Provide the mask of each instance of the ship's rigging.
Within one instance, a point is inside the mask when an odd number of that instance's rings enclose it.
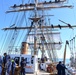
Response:
[[[15,26],[7,28],[3,28],[3,30],[13,30],[13,29],[15,30],[13,36],[15,37],[12,37],[12,41],[13,39],[15,43],[16,38],[15,40],[16,36],[14,36],[15,33],[15,35],[19,34],[16,32],[21,29],[28,29],[26,36],[26,40],[24,41],[28,41],[27,37],[28,39],[28,35],[30,39],[32,38],[33,40],[30,40],[30,43],[28,43],[32,49],[34,48],[33,52],[35,50],[37,51],[33,54],[36,54],[38,49],[38,48],[41,49],[42,52],[43,50],[42,54],[43,52],[42,56],[44,55],[44,51],[47,50],[48,56],[52,58],[49,59],[53,59],[51,60],[56,61],[56,57],[57,57],[55,49],[60,49],[61,47],[62,42],[61,39],[59,37],[60,37],[59,35],[61,34],[58,32],[53,32],[55,31],[54,29],[58,28],[60,29],[65,28],[69,28],[76,27],[75,25],[73,26],[72,26],[69,24],[66,25],[68,26],[62,25],[57,24],[59,25],[51,25],[49,22],[49,25],[47,25],[44,23],[45,17],[44,19],[45,15],[44,14],[40,15],[37,15],[40,13],[37,11],[42,10],[42,12],[45,10],[49,9],[60,8],[71,8],[74,6],[68,5],[64,5],[62,4],[66,1],[64,0],[58,1],[56,0],[52,2],[50,1],[46,2],[48,1],[39,2],[39,4],[37,0],[34,0],[37,2],[27,4],[23,4],[17,5],[15,4],[12,6],[11,7],[12,10],[6,11],[6,13],[15,12],[17,12],[26,11],[24,12],[29,11],[35,10],[33,12],[36,14],[34,15],[30,18],[32,22],[30,23],[32,24],[26,27],[19,27]],[[54,35],[55,37],[54,33],[55,34],[59,36],[58,39],[56,36],[57,40],[54,40]],[[38,41],[38,39],[40,40],[42,41]],[[10,48],[12,49],[13,46]],[[50,42],[47,41],[51,40],[50,41]],[[60,19],[59,21],[61,21]],[[40,22],[41,20],[41,24]],[[34,30],[35,28],[35,32]],[[60,40],[58,40],[59,38]],[[12,46],[13,44],[14,44],[13,42]],[[31,37],[32,36],[34,37]],[[47,39],[49,40],[46,40]]]

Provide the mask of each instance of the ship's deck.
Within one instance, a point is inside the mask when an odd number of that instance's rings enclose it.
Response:
[[[25,74],[28,75],[49,75],[51,74],[43,71],[41,72],[40,72],[32,74]]]
[[[49,73],[44,71],[40,71],[39,72],[32,74],[28,74],[28,73],[25,75],[55,75],[57,74]]]

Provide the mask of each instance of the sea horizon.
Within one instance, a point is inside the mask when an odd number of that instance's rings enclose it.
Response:
[[[65,64],[69,64],[70,63],[70,59],[68,57],[65,61]],[[60,61],[64,61],[63,60],[62,58],[58,58],[58,62]]]

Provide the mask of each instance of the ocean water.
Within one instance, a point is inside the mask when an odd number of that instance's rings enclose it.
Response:
[[[70,59],[66,59],[65,62],[66,66],[68,64],[70,64]],[[58,61],[63,61],[63,59],[59,58]]]

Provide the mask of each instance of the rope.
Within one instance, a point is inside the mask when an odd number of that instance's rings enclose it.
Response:
[[[73,14],[71,15],[74,15],[75,20],[74,18],[75,21],[75,25],[76,23],[76,18],[75,11],[76,9],[74,7],[73,10]],[[75,6],[75,4],[74,4],[76,0],[74,1],[75,0],[70,0],[73,6]]]
[[[4,38],[1,48],[1,52],[2,52],[5,42],[8,32],[7,32]]]

